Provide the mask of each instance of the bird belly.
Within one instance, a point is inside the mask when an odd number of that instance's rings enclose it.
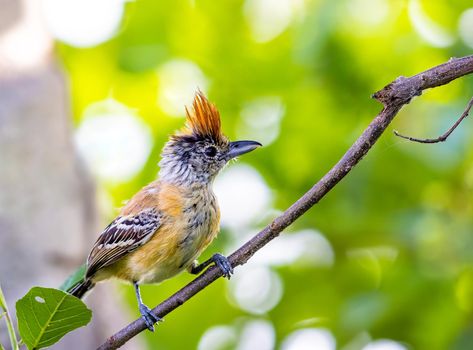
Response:
[[[156,263],[151,269],[139,276],[138,284],[147,284],[158,283],[163,281],[176,275],[182,271],[183,269],[176,264],[170,263]]]
[[[147,283],[158,283],[177,274],[191,265],[216,236],[219,230],[220,215],[215,196],[209,187],[193,186],[186,188],[162,184],[158,199],[159,211],[162,215],[162,222],[159,228],[146,243],[127,255],[116,263],[104,269],[99,279],[104,279],[111,276],[132,282]]]
[[[157,283],[174,276],[192,264],[216,236],[219,228],[219,221],[217,216],[210,214],[200,213],[190,218],[183,215],[181,219],[162,226],[154,235],[149,242],[130,254],[127,265],[130,271],[131,279],[143,283]]]

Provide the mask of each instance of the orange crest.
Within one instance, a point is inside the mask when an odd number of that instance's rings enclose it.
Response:
[[[221,131],[221,124],[220,115],[215,105],[209,102],[203,93],[199,89],[194,97],[193,108],[190,112],[186,106],[187,122],[187,132],[203,138],[210,138],[216,142],[220,142],[225,140],[225,138]]]

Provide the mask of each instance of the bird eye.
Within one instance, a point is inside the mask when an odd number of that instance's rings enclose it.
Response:
[[[210,146],[206,148],[205,151],[206,156],[210,157],[214,157],[217,153],[217,149],[214,146]]]

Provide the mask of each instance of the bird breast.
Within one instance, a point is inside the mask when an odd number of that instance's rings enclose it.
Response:
[[[215,238],[219,230],[220,214],[215,195],[209,187],[196,187],[185,189],[174,186],[166,186],[162,185],[160,190],[159,199],[160,209],[163,213],[163,223],[147,244],[131,254],[129,266],[133,269],[133,275],[139,276],[140,283],[156,283],[173,276],[189,266]]]
[[[178,245],[183,254],[183,260],[182,264],[186,267],[196,259],[204,249],[208,246],[218,233],[219,229],[219,210],[215,196],[211,190],[205,191],[197,191],[193,193],[187,201],[186,205],[183,210],[183,215],[186,222],[182,238]]]

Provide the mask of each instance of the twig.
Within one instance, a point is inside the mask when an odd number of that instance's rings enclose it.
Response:
[[[403,135],[398,132],[399,131],[394,130],[394,134],[399,137],[406,139],[410,141],[429,144],[443,142],[447,140],[447,139],[450,135],[458,126],[469,114],[470,110],[473,105],[473,97],[472,97],[469,102],[466,108],[461,116],[445,133],[438,137],[434,139],[421,139]]]
[[[408,103],[412,98],[421,94],[423,90],[446,84],[455,79],[473,72],[473,55],[461,58],[455,58],[443,64],[409,78],[401,77],[374,94],[374,98],[383,103],[384,107],[340,160],[330,171],[296,202],[249,241],[228,257],[234,267],[244,264],[260,249],[278,235],[315,204],[321,200],[339,181],[343,179],[371,148],[403,106]],[[154,314],[162,317],[174,310],[223,275],[218,268],[211,267],[187,285],[153,309]],[[142,331],[146,329],[143,319],[137,319],[109,338],[97,349],[102,350],[118,348]]]

